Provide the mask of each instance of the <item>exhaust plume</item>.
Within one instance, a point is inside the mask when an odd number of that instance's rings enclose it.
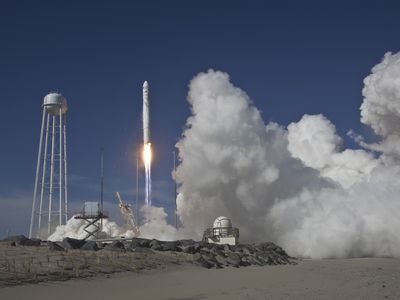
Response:
[[[228,74],[212,70],[198,75],[190,82],[188,100],[192,112],[178,145],[180,164],[173,176],[179,185],[178,212],[185,231],[198,238],[218,215],[227,215],[241,231],[241,241],[272,240],[284,247],[291,255],[315,258],[365,256],[400,256],[400,219],[399,182],[400,168],[396,156],[400,147],[398,132],[400,121],[400,54],[387,53],[380,64],[372,68],[372,74],[365,79],[363,93],[364,99],[361,109],[361,121],[370,126],[381,139],[380,143],[370,144],[364,143],[364,149],[343,149],[342,140],[337,134],[334,125],[322,115],[304,115],[300,121],[292,123],[286,128],[272,122],[265,124],[259,112],[246,93],[231,83]],[[371,153],[371,148],[379,153]]]

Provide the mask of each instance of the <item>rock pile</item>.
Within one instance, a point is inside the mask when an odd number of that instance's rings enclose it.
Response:
[[[86,241],[69,238],[65,238],[62,242],[46,242],[50,251],[63,251],[75,249],[91,251],[134,252],[165,251],[185,253],[194,263],[207,268],[220,268],[228,266],[238,267],[242,266],[259,265],[276,265],[293,263],[293,261],[283,249],[273,243],[269,242],[257,244],[221,245],[213,244],[191,240],[165,241],[160,241],[155,239],[151,239],[136,238],[124,240],[116,240],[108,243],[104,242]],[[12,236],[6,239],[13,246],[17,245],[26,246],[40,246],[41,242],[39,239],[30,239],[22,235],[20,236]]]
[[[192,240],[164,241],[136,238],[121,241],[117,240],[110,243],[104,243],[89,241],[86,242],[69,238],[65,238],[61,243],[48,242],[49,250],[59,250],[75,249],[97,251],[130,252],[163,251],[181,252],[186,254],[191,258],[194,263],[207,268],[222,268],[228,266],[237,267],[255,265],[261,266],[266,265],[290,264],[294,262],[283,249],[276,245],[270,242],[255,244],[240,244],[235,246],[229,245],[220,245],[201,242],[197,242]]]
[[[4,241],[10,242],[10,245],[13,246],[19,245],[24,246],[40,246],[42,240],[33,238],[34,239],[30,239],[23,235],[16,235],[14,236],[10,236],[4,239]]]

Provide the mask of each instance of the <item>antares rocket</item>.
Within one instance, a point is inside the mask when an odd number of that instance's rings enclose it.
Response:
[[[142,115],[143,121],[143,141],[145,145],[149,143],[150,143],[150,116],[149,112],[150,108],[149,101],[149,86],[147,81],[146,80],[143,84],[143,117]]]
[[[149,98],[149,86],[146,80],[143,85],[143,114],[142,118],[143,120],[143,140],[144,144],[143,151],[143,158],[145,170],[145,201],[147,205],[151,205],[151,162],[152,158],[150,136],[150,114],[149,109],[150,111]]]

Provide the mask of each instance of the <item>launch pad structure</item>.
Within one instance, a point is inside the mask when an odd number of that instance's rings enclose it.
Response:
[[[102,220],[109,218],[103,211],[100,207],[99,202],[85,202],[84,207],[82,213],[75,215],[73,218],[83,220],[87,223],[86,224],[83,229],[87,234],[83,240],[86,240],[92,237],[95,239],[101,238],[99,236],[102,230]]]
[[[88,239],[92,237],[96,239],[100,238],[100,234],[103,228],[103,219],[107,219],[108,215],[104,213],[103,207],[104,183],[104,150],[105,149],[101,148],[100,173],[100,202],[85,202],[82,213],[75,215],[74,218],[84,220],[86,224],[83,229],[87,234],[84,240]]]

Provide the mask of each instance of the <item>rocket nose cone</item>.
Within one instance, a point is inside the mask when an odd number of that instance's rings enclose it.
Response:
[[[143,84],[143,88],[149,87],[148,86],[148,82],[146,80]]]

